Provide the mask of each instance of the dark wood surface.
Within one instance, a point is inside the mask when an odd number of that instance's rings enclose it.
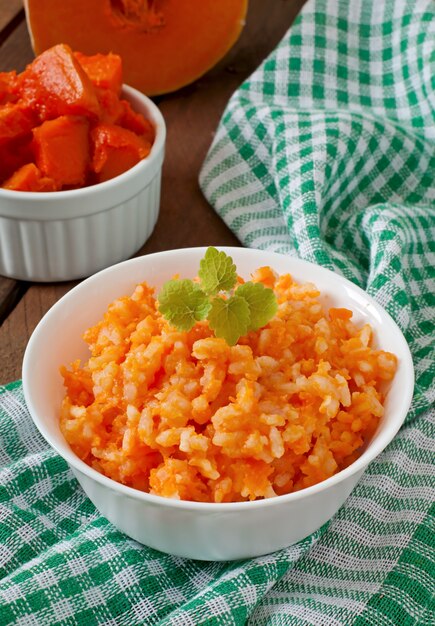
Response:
[[[220,63],[197,82],[175,93],[156,99],[166,121],[168,133],[163,174],[160,216],[154,232],[138,254],[144,254],[167,249],[203,245],[240,245],[237,239],[216,214],[201,193],[198,184],[199,171],[226,103],[236,88],[261,62],[276,45],[289,27],[305,1],[303,0],[250,0],[246,25],[238,42]],[[23,283],[0,276],[0,385],[20,378],[23,354],[28,340],[35,326],[50,307],[76,283],[40,284]],[[21,71],[33,58],[21,0],[1,0],[0,5],[0,71],[16,70]]]
[[[17,22],[22,19],[22,15],[23,5],[22,0],[5,0],[0,6],[0,25],[1,41],[3,41],[7,38],[9,34],[14,28]]]

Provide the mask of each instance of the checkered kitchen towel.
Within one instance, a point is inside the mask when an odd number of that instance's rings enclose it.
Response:
[[[128,539],[97,513],[62,460],[47,446],[32,426],[23,399],[20,382],[0,389],[0,624],[25,626],[66,625],[201,625],[408,626],[434,624],[435,502],[434,460],[435,418],[433,409],[435,257],[435,5],[433,0],[311,0],[276,50],[230,100],[200,177],[204,193],[245,245],[295,254],[338,271],[364,287],[396,317],[413,351],[417,377],[416,394],[407,422],[387,450],[371,464],[357,487],[332,522],[301,543],[265,557],[234,563],[201,563],[161,554]]]

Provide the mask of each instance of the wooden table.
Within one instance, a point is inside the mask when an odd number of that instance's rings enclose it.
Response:
[[[202,195],[198,185],[198,174],[226,102],[237,87],[258,65],[276,45],[291,24],[305,0],[250,0],[246,26],[237,44],[217,66],[197,82],[175,93],[156,99],[166,121],[168,132],[162,187],[160,216],[153,234],[137,254],[144,254],[169,249],[202,245],[240,245],[237,239],[216,214]],[[45,312],[76,283],[33,284],[0,277],[0,385],[21,378],[21,367],[24,350],[31,333]],[[0,3],[0,71],[22,70],[33,58],[21,0],[8,0]]]

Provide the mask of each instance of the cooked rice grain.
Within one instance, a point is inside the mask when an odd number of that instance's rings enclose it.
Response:
[[[190,332],[177,332],[159,313],[153,291],[146,283],[137,286],[131,297],[123,297],[112,303],[101,321],[84,333],[92,354],[87,363],[74,362],[69,369],[61,368],[67,392],[62,407],[60,421],[62,432],[76,454],[99,472],[126,485],[166,497],[207,502],[228,502],[270,497],[296,491],[324,480],[352,462],[365,442],[372,436],[383,413],[385,382],[392,380],[398,363],[395,355],[372,348],[372,330],[368,324],[358,327],[351,320],[352,312],[343,308],[323,309],[319,302],[319,292],[313,284],[296,284],[289,274],[277,277],[269,267],[257,269],[252,279],[274,288],[279,304],[278,314],[263,328],[240,339],[233,348],[212,335],[207,322],[198,322]]]

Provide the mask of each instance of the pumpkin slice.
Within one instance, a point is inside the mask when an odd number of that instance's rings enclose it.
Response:
[[[66,45],[61,44],[53,47],[43,53],[32,62],[20,76],[20,89],[22,98],[39,112],[41,119],[51,119],[65,115],[81,115],[96,119],[99,115],[100,109],[94,86],[86,73],[74,56],[72,50]]]
[[[53,179],[58,187],[69,186],[80,186],[84,185],[90,158],[89,151],[89,127],[88,122],[84,117],[62,116],[54,120],[47,121],[33,130],[34,140],[34,148],[36,164],[44,176]]]
[[[25,0],[27,20],[34,50],[38,54],[56,44],[63,42],[88,55],[113,52],[122,56],[125,82],[149,95],[154,95],[173,91],[195,80],[216,64],[236,41],[244,24],[248,0],[95,0],[91,3],[87,0]]]
[[[31,191],[35,192],[56,191],[57,187],[54,180],[43,176],[41,172],[35,164],[30,163],[23,166],[14,173],[2,186],[6,189],[17,191]]]

